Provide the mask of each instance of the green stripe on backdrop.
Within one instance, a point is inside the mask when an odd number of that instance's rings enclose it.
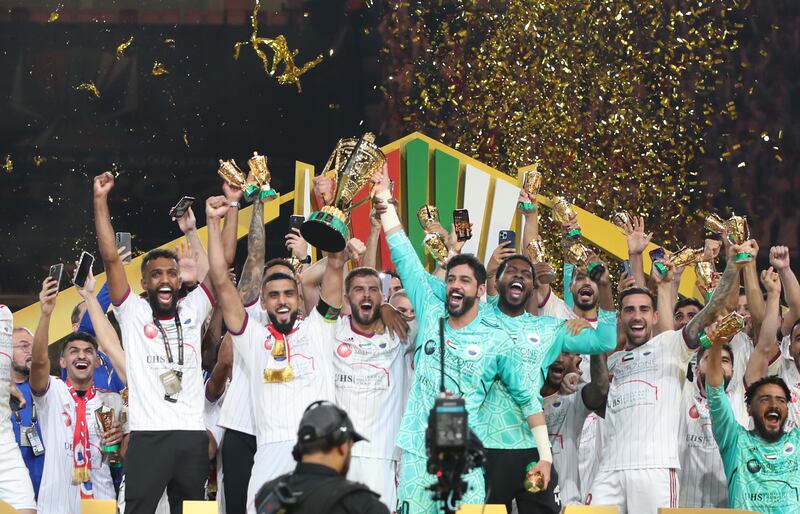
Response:
[[[450,230],[453,220],[452,211],[457,207],[459,160],[458,159],[442,151],[437,149],[434,153],[435,187],[435,205],[439,208],[440,220],[442,225],[446,230]]]
[[[408,142],[405,147],[406,161],[406,201],[409,237],[420,258],[424,260],[425,255],[422,243],[424,236],[424,232],[417,219],[417,210],[428,202],[429,152],[429,146],[427,142],[421,139],[415,139]]]

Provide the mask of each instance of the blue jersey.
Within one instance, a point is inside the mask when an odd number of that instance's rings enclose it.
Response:
[[[33,424],[39,436],[40,441],[43,441],[41,430],[41,425],[37,417],[36,422],[32,423],[33,410],[34,406],[29,381],[23,382],[16,385],[25,398],[26,404],[24,408],[11,414],[11,419],[17,443],[20,447],[20,451],[23,459],[28,469],[31,480],[33,485],[35,496],[38,497],[40,483],[42,476],[45,458],[44,452],[38,456],[35,455],[30,445],[20,445],[21,437],[21,427],[29,427]]]

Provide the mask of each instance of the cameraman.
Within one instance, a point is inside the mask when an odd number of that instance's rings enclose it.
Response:
[[[313,513],[338,514],[388,514],[388,508],[379,500],[379,496],[362,484],[345,479],[350,465],[352,446],[365,438],[356,432],[346,412],[331,402],[317,400],[307,408],[300,422],[297,443],[293,450],[293,456],[298,463],[293,473],[286,474],[266,483],[255,496],[257,514],[272,514],[283,508],[287,514]]]

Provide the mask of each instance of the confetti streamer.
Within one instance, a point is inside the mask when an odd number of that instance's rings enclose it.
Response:
[[[160,62],[159,61],[155,61],[152,69],[151,74],[155,76],[159,76],[164,75],[169,73],[165,66]]]
[[[703,197],[696,156],[703,150],[706,123],[720,108],[701,98],[697,91],[714,91],[721,65],[736,46],[736,18],[741,16],[742,2],[721,0],[656,1],[590,0],[580,2],[505,0],[502,9],[486,10],[484,2],[453,0],[445,10],[438,0],[396,2],[386,20],[386,53],[392,60],[383,86],[388,99],[400,112],[406,131],[419,130],[514,176],[517,168],[540,160],[545,192],[562,194],[605,218],[621,207],[646,217],[650,227],[664,236],[660,241],[669,242],[681,225],[675,218],[692,219],[691,201]],[[723,106],[722,110],[734,117],[736,110]]]
[[[116,59],[119,60],[123,57],[124,57],[124,53],[127,48],[133,43],[134,38],[132,35],[127,41],[122,43],[117,46],[116,51]]]
[[[95,95],[95,97],[100,98],[101,95],[99,90],[96,85],[92,82],[84,82],[74,88],[77,90],[84,90],[89,92]]]
[[[318,65],[323,59],[322,54],[298,68],[294,60],[300,51],[290,50],[285,36],[279,35],[274,39],[258,37],[258,22],[257,18],[261,3],[257,0],[251,18],[252,33],[248,41],[238,42],[234,45],[234,59],[238,60],[242,46],[249,45],[253,48],[258,57],[262,60],[265,72],[270,76],[275,76],[279,84],[295,84],[299,92],[303,92],[299,78],[308,71]],[[270,67],[268,55],[260,48],[261,44],[273,50],[273,61]],[[283,62],[283,71],[276,76],[278,66]]]
[[[60,10],[64,7],[62,6],[64,5],[59,3],[54,11],[52,11],[49,15],[47,23],[52,23],[58,20],[60,16]]]

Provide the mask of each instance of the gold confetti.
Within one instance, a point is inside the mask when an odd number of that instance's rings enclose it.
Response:
[[[172,38],[165,38],[163,42],[169,46],[173,48],[175,47],[175,40]]]
[[[54,11],[52,11],[49,15],[47,23],[52,23],[58,20],[60,16],[60,11],[63,7],[63,5],[59,3]]]
[[[189,147],[189,143],[188,134],[184,129],[183,136],[183,141],[186,147]]]
[[[299,92],[303,92],[299,78],[308,71],[318,65],[323,59],[322,54],[298,68],[294,61],[300,50],[290,50],[285,36],[279,35],[274,39],[258,37],[258,22],[257,18],[260,7],[260,2],[256,0],[251,20],[252,33],[248,41],[238,42],[234,45],[234,59],[238,59],[242,45],[251,45],[258,57],[262,60],[265,73],[271,76],[275,76],[279,84],[295,84]],[[268,55],[260,48],[261,44],[273,50],[273,61],[270,67]],[[276,76],[278,66],[283,62],[283,71]]]
[[[76,90],[83,90],[88,91],[95,95],[95,97],[100,98],[101,95],[99,90],[96,85],[92,82],[86,82],[82,83],[75,87]]]
[[[4,162],[2,167],[6,172],[11,173],[13,170],[13,163],[10,153],[5,156]]]
[[[169,73],[165,66],[160,62],[159,61],[155,61],[152,69],[151,74],[155,76],[160,76]]]
[[[33,158],[35,166],[38,167],[40,166],[48,160],[44,157],[38,155]]]
[[[741,5],[723,0],[672,2],[612,0],[580,2],[505,0],[502,10],[485,10],[485,2],[456,1],[444,12],[439,0],[394,3],[384,21],[389,63],[383,86],[387,99],[403,121],[403,132],[420,131],[513,176],[518,168],[540,160],[545,192],[570,197],[575,203],[607,218],[618,209],[627,209],[645,217],[662,242],[669,244],[684,224],[674,222],[692,215],[692,207],[679,219],[681,209],[702,197],[699,156],[703,151],[706,125],[721,112],[730,118],[737,116],[736,104],[713,104],[712,95],[698,96],[696,91],[713,91],[738,35],[733,20],[741,18]],[[543,217],[541,233],[558,235],[560,229]]]
[[[119,60],[123,57],[124,57],[124,53],[127,48],[133,43],[134,38],[132,35],[127,41],[122,43],[117,46],[116,51],[116,59]]]

